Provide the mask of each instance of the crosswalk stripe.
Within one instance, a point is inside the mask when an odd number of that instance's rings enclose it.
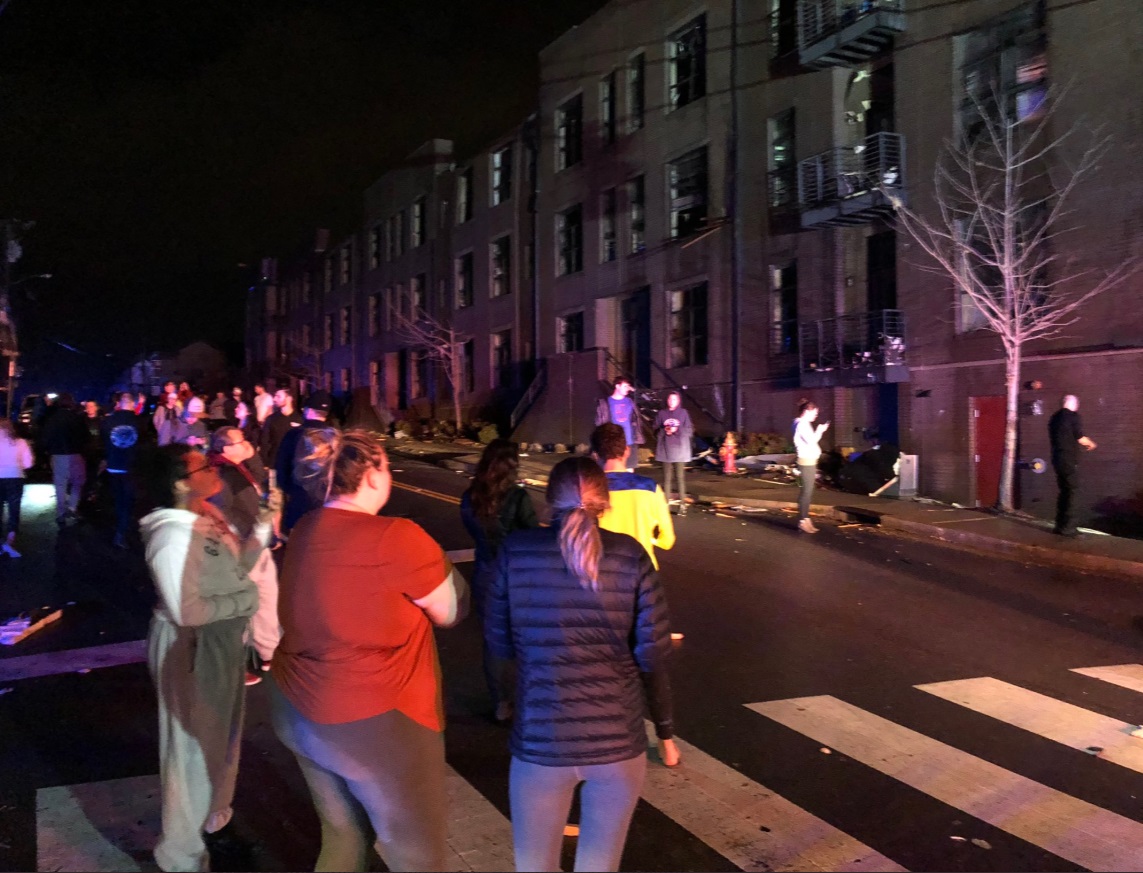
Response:
[[[917,685],[918,689],[1077,750],[1098,752],[1098,757],[1143,774],[1143,740],[1130,735],[1138,727],[990,677],[972,679]]]
[[[1091,870],[1132,871],[1139,869],[1139,846],[1143,844],[1143,825],[1114,813],[1048,787],[830,696],[820,696],[747,704],[750,709],[826,745],[847,756],[1034,845]]]
[[[1076,668],[1070,671],[1113,684],[1143,694],[1143,664],[1125,664],[1123,665],[1084,668]]]
[[[678,768],[649,765],[642,798],[744,871],[860,871],[904,871],[900,865],[688,743],[676,737],[682,760]],[[653,728],[648,726],[649,741],[654,742]]]

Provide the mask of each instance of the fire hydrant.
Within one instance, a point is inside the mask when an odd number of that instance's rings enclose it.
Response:
[[[737,446],[735,437],[732,432],[728,432],[720,449],[719,454],[723,462],[723,470],[724,474],[737,474],[736,462]]]

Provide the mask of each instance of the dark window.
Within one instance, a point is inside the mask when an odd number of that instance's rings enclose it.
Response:
[[[491,343],[493,374],[496,386],[511,388],[514,382],[514,371],[512,365],[512,333],[509,328],[492,334],[492,343]]]
[[[645,181],[643,176],[637,176],[628,183],[628,206],[629,228],[628,253],[637,254],[643,252],[646,244],[645,235]]]
[[[473,253],[469,252],[458,257],[455,262],[455,305],[457,309],[465,308],[473,305],[474,299],[473,287],[474,283],[474,264]]]
[[[703,282],[689,288],[677,290],[671,293],[671,353],[672,367],[679,367],[703,365],[708,364],[708,334],[707,283]]]
[[[582,271],[583,264],[582,206],[578,204],[557,215],[556,220],[557,264],[557,275],[561,276]]]
[[[512,198],[513,146],[510,144],[494,152],[491,157],[492,205],[498,205],[507,201]]]
[[[461,224],[473,219],[473,167],[468,167],[459,173],[457,180],[457,223]]]
[[[426,214],[426,201],[423,196],[414,201],[412,206],[411,223],[411,246],[414,248],[421,246],[425,241],[426,237],[427,219]]]
[[[556,171],[564,170],[582,161],[582,123],[583,109],[582,95],[578,94],[560,105],[556,112]]]
[[[601,139],[604,145],[611,145],[616,141],[617,129],[617,117],[616,74],[613,70],[600,81],[600,129]]]
[[[790,108],[768,119],[769,158],[769,203],[771,209],[779,211],[787,210],[794,206],[797,200],[797,193],[795,108]]]
[[[603,192],[601,196],[600,215],[600,262],[610,262],[615,260],[617,256],[617,192],[614,187]]]
[[[584,327],[584,315],[583,310],[560,317],[559,321],[560,337],[559,335],[560,351],[564,353],[578,352],[583,350],[585,346]]]
[[[328,350],[333,347],[334,331],[334,317],[332,313],[324,315],[323,326],[323,349]]]
[[[418,274],[411,279],[409,297],[410,295],[410,306],[413,319],[419,319],[427,308],[427,280],[425,274]]]
[[[511,293],[511,236],[505,235],[492,241],[490,248],[491,275],[490,292],[493,299]]]
[[[344,345],[348,344],[350,340],[351,326],[351,307],[345,306],[340,311],[339,338],[339,344]]]
[[[350,282],[352,275],[352,244],[343,246],[340,252],[340,257],[339,284],[344,285]]]
[[[694,233],[704,227],[707,219],[707,151],[705,147],[687,154],[669,164],[669,178],[671,229],[672,238],[684,237]]]
[[[381,264],[382,246],[382,229],[380,225],[376,225],[370,229],[369,242],[369,261],[371,269],[375,269]]]
[[[796,52],[798,48],[797,39],[797,28],[798,0],[771,0],[770,37],[773,52],[772,58],[776,59]]]
[[[376,336],[380,334],[382,328],[381,317],[381,305],[380,294],[374,293],[368,297],[368,330],[370,336]]]
[[[627,68],[627,126],[629,133],[642,128],[644,123],[645,101],[645,56],[642,52],[630,58]]]
[[[792,353],[798,351],[798,316],[797,265],[795,260],[785,265],[771,267],[771,290],[770,313],[771,331],[770,354],[775,355]]]
[[[670,107],[677,108],[684,106],[704,96],[706,80],[705,15],[701,15],[668,37],[668,78]]]
[[[983,130],[982,112],[994,117],[1004,116],[1016,122],[1036,118],[1043,114],[1048,88],[1048,71],[1044,3],[1040,0],[1035,0],[1006,14],[987,27],[957,38],[962,61],[960,71],[961,101],[960,118],[961,130],[972,139]]]

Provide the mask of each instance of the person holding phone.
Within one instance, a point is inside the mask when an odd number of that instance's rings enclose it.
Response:
[[[798,406],[798,414],[794,421],[794,441],[798,465],[801,475],[801,487],[798,503],[798,527],[800,531],[813,534],[819,532],[809,516],[811,500],[816,478],[817,465],[821,455],[820,439],[829,427],[829,422],[813,425],[819,414],[818,406],[807,399],[802,399]]]

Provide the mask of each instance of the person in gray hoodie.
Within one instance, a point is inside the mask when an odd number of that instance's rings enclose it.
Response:
[[[202,453],[187,445],[168,445],[156,451],[146,483],[158,508],[140,521],[147,565],[159,595],[148,633],[148,664],[158,698],[162,833],[153,855],[162,871],[209,870],[209,855],[202,835],[222,829],[231,819],[244,711],[244,639],[249,619],[258,607],[258,591],[248,574],[267,544],[280,501],[273,500],[259,514],[248,537],[241,540],[209,500],[221,487],[218,470]]]
[[[687,511],[687,497],[685,477],[685,467],[693,458],[692,445],[693,427],[688,411],[681,406],[681,396],[679,391],[673,390],[667,394],[667,407],[658,412],[654,422],[654,429],[657,439],[655,457],[663,466],[664,481],[663,488],[665,497],[670,501],[672,488],[672,471],[677,474],[679,501],[678,516],[685,516]]]

